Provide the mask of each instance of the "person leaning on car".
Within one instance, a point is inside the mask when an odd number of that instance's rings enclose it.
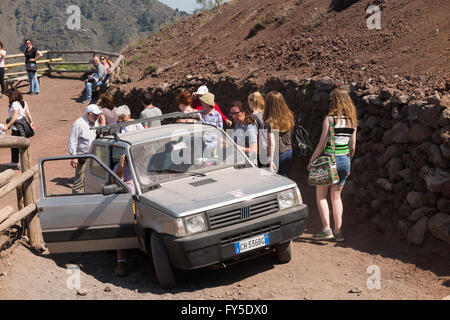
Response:
[[[68,143],[69,154],[73,156],[88,154],[92,143],[96,138],[96,131],[90,129],[97,125],[96,124],[99,116],[102,112],[97,105],[91,104],[86,109],[85,115],[78,119],[73,123]],[[84,194],[84,173],[86,161],[85,159],[74,159],[71,161],[71,165],[75,170],[75,177],[72,190],[73,194]]]

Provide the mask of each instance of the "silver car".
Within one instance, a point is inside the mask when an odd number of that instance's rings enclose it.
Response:
[[[296,183],[286,178],[256,167],[227,134],[221,129],[214,126],[194,123],[168,125],[120,134],[116,133],[117,126],[105,127],[98,131],[99,137],[93,144],[89,155],[74,157],[56,157],[39,159],[41,196],[39,203],[39,213],[44,239],[51,253],[60,253],[139,248],[152,256],[158,280],[164,289],[176,286],[174,268],[189,270],[217,264],[221,265],[260,253],[275,252],[280,262],[287,263],[291,258],[291,241],[303,233],[308,212]],[[72,194],[73,170],[68,163],[74,158],[78,158],[84,163],[84,194]],[[124,154],[126,158],[126,172],[122,181],[114,171]]]

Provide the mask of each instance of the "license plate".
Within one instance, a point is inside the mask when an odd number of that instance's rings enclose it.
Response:
[[[254,249],[266,246],[270,244],[269,235],[268,233],[263,235],[258,236],[235,243],[235,252],[236,254],[240,254]]]

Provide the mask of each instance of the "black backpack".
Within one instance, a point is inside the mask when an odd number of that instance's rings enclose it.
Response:
[[[299,115],[295,115],[295,124],[293,130],[292,139],[293,155],[297,158],[305,157],[311,148],[311,144],[309,138],[309,134],[307,130],[301,125],[301,119]]]

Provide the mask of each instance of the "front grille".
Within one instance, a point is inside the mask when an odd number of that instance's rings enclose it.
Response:
[[[257,199],[251,201],[245,202],[216,210],[207,213],[210,226],[212,230],[236,224],[271,214],[279,211],[278,199],[274,195]]]
[[[244,233],[237,234],[224,238],[221,239],[221,245],[223,246],[235,243],[245,239],[252,238],[252,237],[264,234],[275,231],[280,230],[282,224],[278,223],[276,224],[271,224],[271,225],[252,230]]]

